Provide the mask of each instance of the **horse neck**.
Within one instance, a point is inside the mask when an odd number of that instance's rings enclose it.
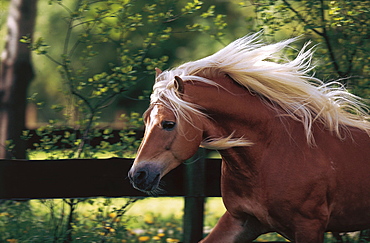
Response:
[[[192,101],[205,109],[205,113],[210,117],[209,122],[211,124],[205,126],[205,132],[204,136],[213,138],[222,137],[227,137],[231,134],[236,138],[241,138],[248,139],[255,143],[266,143],[275,135],[280,134],[281,122],[282,117],[278,116],[278,112],[270,106],[257,95],[250,92],[246,88],[241,86],[227,76],[214,79],[221,87],[198,83],[191,85],[194,87],[189,93],[189,97],[192,97]]]
[[[190,85],[189,97],[194,97],[193,102],[205,108],[207,114],[210,118],[205,126],[204,137],[218,138],[219,137],[227,137],[231,134],[236,138],[243,138],[252,141],[255,145],[248,147],[237,147],[219,151],[222,156],[225,164],[229,165],[229,169],[241,167],[244,167],[253,174],[253,168],[263,152],[272,141],[280,136],[284,133],[281,123],[281,118],[277,117],[277,112],[263,102],[261,98],[249,92],[246,88],[239,85],[226,76],[215,79],[213,80],[222,86],[222,88],[214,86],[198,83]]]

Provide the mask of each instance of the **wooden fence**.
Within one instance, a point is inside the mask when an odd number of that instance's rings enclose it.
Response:
[[[83,159],[49,160],[0,160],[0,199],[21,200],[27,199],[64,198],[107,197],[146,197],[147,195],[133,188],[127,177],[127,173],[131,167],[134,159],[116,158],[109,159]],[[199,242],[203,235],[204,204],[206,197],[220,197],[221,159],[204,159],[202,152],[198,152],[192,159],[193,163],[182,164],[163,178],[165,193],[158,196],[172,197],[177,196],[184,197],[185,202],[183,232],[183,243],[189,243]]]
[[[79,159],[57,160],[0,160],[0,199],[10,199],[15,200],[49,198],[72,198],[95,197],[145,197],[147,195],[133,188],[127,177],[127,173],[132,165],[133,159],[112,158],[110,159]],[[163,178],[165,193],[159,196],[180,196],[185,198],[184,219],[184,242],[189,243],[196,242],[202,238],[203,232],[204,202],[206,197],[221,196],[220,191],[220,167],[221,161],[218,159],[205,159],[198,153],[197,163],[190,163],[187,165],[182,165],[172,171]]]

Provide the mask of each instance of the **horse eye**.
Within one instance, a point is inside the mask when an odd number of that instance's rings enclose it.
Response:
[[[169,121],[163,121],[162,124],[162,128],[167,131],[171,131],[175,128],[176,124],[175,122]]]

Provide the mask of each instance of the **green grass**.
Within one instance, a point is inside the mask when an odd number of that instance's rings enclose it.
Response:
[[[53,152],[37,151],[32,151],[28,152],[29,160],[39,160],[58,159],[68,159],[68,154],[72,151],[66,150],[54,150]],[[104,152],[96,153],[94,153],[94,157],[101,159],[106,159],[114,157],[117,157],[114,153]],[[135,154],[131,153],[127,153],[125,157],[126,158],[135,158]]]
[[[72,238],[74,242],[148,242],[152,243],[179,242],[182,238],[184,198],[175,197],[173,198],[146,198],[133,203],[122,217],[117,217],[121,208],[125,205],[128,199],[122,198],[109,199],[103,198],[87,199],[83,202],[78,203],[74,214]],[[0,203],[0,242],[11,242],[15,243],[26,242],[62,242],[67,234],[66,223],[69,213],[69,207],[61,198],[51,200],[32,200],[28,202],[20,202],[12,201]],[[204,230],[207,234],[215,225],[225,211],[221,198],[208,198],[206,205]],[[275,233],[264,235],[258,238],[256,242],[279,241],[284,241],[283,237]],[[348,242],[358,242],[358,235],[347,236]],[[329,233],[326,238],[326,243],[335,243],[333,239]]]

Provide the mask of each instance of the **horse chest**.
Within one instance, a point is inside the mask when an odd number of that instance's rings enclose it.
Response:
[[[269,220],[268,211],[258,200],[255,200],[251,198],[241,197],[236,194],[232,193],[225,193],[223,197],[224,204],[228,212],[236,218],[238,218],[242,220],[242,221],[246,220],[248,215],[250,215],[254,216],[259,219],[259,221],[266,223],[267,223],[271,220]]]
[[[252,182],[245,178],[242,180],[238,180],[237,177],[230,177],[227,173],[223,172],[221,180],[221,188],[223,201],[226,208],[233,216],[242,220],[249,215],[253,215],[261,221],[265,221],[267,224],[270,220],[268,214],[268,209],[263,203],[264,199],[260,198],[260,193],[258,193],[258,187],[254,186]]]

